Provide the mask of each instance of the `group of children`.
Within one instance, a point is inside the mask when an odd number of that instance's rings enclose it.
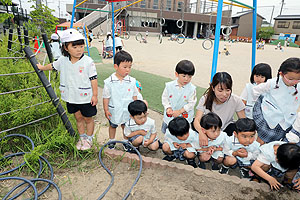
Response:
[[[199,101],[196,114],[194,116],[194,108],[197,102],[196,88],[191,82],[195,69],[193,63],[187,60],[183,60],[178,63],[175,69],[176,80],[166,83],[162,96],[162,104],[164,108],[164,116],[161,130],[164,134],[164,140],[162,144],[158,139],[154,120],[148,117],[148,106],[139,93],[136,79],[129,75],[133,60],[131,55],[124,51],[119,51],[114,58],[114,65],[115,73],[104,80],[103,99],[103,107],[105,115],[109,122],[109,135],[110,143],[109,148],[115,148],[116,128],[120,125],[123,130],[123,138],[137,148],[141,145],[151,150],[157,150],[161,148],[165,155],[164,160],[171,161],[175,159],[186,160],[189,165],[205,169],[207,161],[212,163],[211,170],[218,170],[223,174],[227,174],[230,168],[239,167],[242,178],[250,178],[257,181],[264,180],[268,182],[272,189],[279,189],[281,185],[276,178],[284,177],[283,183],[295,189],[300,190],[299,168],[300,164],[300,116],[297,117],[297,110],[299,106],[300,58],[289,58],[281,64],[276,78],[271,79],[271,67],[267,64],[261,63],[254,66],[249,82],[240,97],[232,93],[232,77],[226,72],[220,72],[216,73],[209,87]],[[97,94],[97,73],[92,59],[83,54],[84,44],[84,38],[76,30],[71,29],[64,31],[61,38],[62,46],[62,56],[55,62],[45,66],[37,65],[40,70],[50,70],[54,69],[60,71],[60,86],[61,98],[67,102],[68,113],[74,113],[80,138],[76,146],[80,150],[90,149],[92,145],[94,122],[92,117],[96,115]],[[235,113],[239,119],[234,121]]]

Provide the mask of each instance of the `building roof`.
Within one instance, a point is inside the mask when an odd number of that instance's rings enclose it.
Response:
[[[250,14],[252,13],[251,9],[250,11],[246,11],[240,12],[237,13],[232,15],[232,18],[240,18],[240,17],[245,15]],[[264,17],[258,14],[257,15],[257,16],[263,18],[261,19],[266,19]]]
[[[300,20],[300,15],[279,15],[273,19],[278,20],[291,20],[295,19]]]

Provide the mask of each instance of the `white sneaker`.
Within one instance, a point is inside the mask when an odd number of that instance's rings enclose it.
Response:
[[[76,145],[77,150],[81,150],[83,143],[83,141],[86,139],[81,137],[80,136],[79,140]]]
[[[92,141],[88,140],[89,139],[84,139],[82,142],[81,150],[87,150],[91,148],[92,146]]]

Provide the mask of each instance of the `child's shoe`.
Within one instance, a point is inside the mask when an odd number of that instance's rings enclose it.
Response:
[[[219,165],[217,162],[213,161],[212,164],[212,170],[220,170]]]
[[[81,150],[82,144],[83,146],[82,141],[84,139],[80,138],[77,143],[76,146],[77,150]]]
[[[82,141],[82,145],[81,150],[87,150],[91,148],[92,146],[92,141],[88,140],[90,139],[85,139]]]
[[[173,155],[167,155],[161,160],[165,160],[170,162],[171,161],[175,160],[177,158]]]
[[[115,140],[109,140],[110,144],[109,142],[108,147],[110,149],[115,149],[116,142],[112,142]]]
[[[222,164],[220,169],[219,172],[219,173],[224,174],[228,174],[229,168],[230,167],[225,166]]]
[[[198,166],[198,167],[202,169],[206,169],[206,167],[205,162],[201,162],[199,159]]]
[[[241,178],[250,179],[251,177],[249,173],[249,169],[242,167],[241,167],[239,171],[240,171],[240,176]]]
[[[195,168],[197,168],[197,163],[196,165],[195,159],[186,159],[187,164],[193,166]]]

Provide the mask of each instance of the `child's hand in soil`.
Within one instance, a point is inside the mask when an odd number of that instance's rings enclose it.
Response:
[[[295,189],[299,191],[300,191],[300,178],[294,181],[294,187],[293,185],[294,189]]]
[[[270,177],[268,181],[272,190],[275,189],[275,190],[279,190],[282,186],[274,177]]]

